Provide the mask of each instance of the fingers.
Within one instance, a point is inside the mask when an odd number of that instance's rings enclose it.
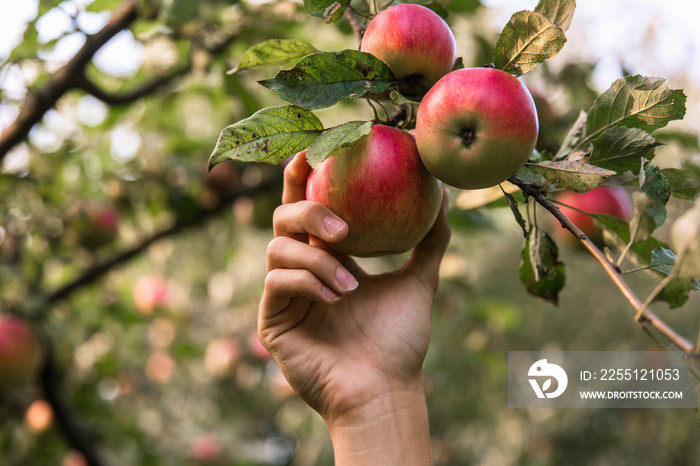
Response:
[[[306,199],[306,181],[311,170],[306,158],[306,149],[295,155],[291,162],[285,167],[284,174],[284,182],[282,198],[283,204],[287,204],[292,203]]]
[[[312,235],[330,243],[336,243],[347,236],[348,230],[348,225],[323,204],[309,201],[299,201],[294,203],[280,205],[273,214],[273,228],[275,237],[284,236],[308,243],[308,234]]]
[[[354,276],[348,272],[334,256],[327,251],[299,242],[287,237],[277,237],[269,243],[267,253],[269,275],[273,275],[270,292],[278,298],[289,298],[294,296],[296,286],[298,295],[320,302],[333,302],[339,300],[341,296],[347,294],[357,288],[358,283]],[[305,278],[305,282],[298,281]]]
[[[432,228],[428,233],[414,249],[406,265],[406,269],[409,273],[413,273],[430,286],[434,293],[437,289],[439,281],[439,269],[441,261],[450,240],[451,232],[448,217],[448,191],[443,189],[441,207],[435,222]]]

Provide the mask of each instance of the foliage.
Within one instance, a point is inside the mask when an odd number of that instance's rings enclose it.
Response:
[[[2,101],[19,115],[0,137],[0,313],[19,313],[37,324],[47,348],[46,365],[40,377],[24,390],[0,390],[0,464],[58,464],[70,449],[108,464],[328,464],[332,453],[321,420],[291,393],[274,362],[255,344],[256,308],[265,273],[264,253],[274,208],[279,204],[283,160],[304,148],[313,166],[360,141],[376,121],[410,130],[424,90],[398,83],[386,63],[356,50],[362,27],[376,10],[376,2],[338,1],[273,2],[158,0],[95,0],[87,6],[41,1],[21,40],[2,65],[3,80],[20,73],[28,83],[28,94],[3,91]],[[548,121],[540,110],[541,141],[528,164],[497,192],[474,202],[479,193],[452,193],[451,222],[455,233],[441,272],[441,288],[436,302],[434,339],[426,363],[426,383],[436,464],[504,463],[589,464],[596,461],[684,464],[700,458],[697,440],[685,413],[607,412],[539,414],[505,409],[507,351],[551,346],[566,349],[645,349],[650,343],[621,309],[631,304],[613,291],[610,278],[581,251],[555,244],[541,217],[557,209],[546,196],[563,189],[585,192],[605,183],[626,185],[635,197],[635,216],[628,222],[600,214],[593,217],[605,230],[607,259],[635,289],[652,290],[664,279],[667,286],[648,296],[677,310],[663,316],[681,335],[696,331],[698,280],[687,274],[691,248],[676,249],[663,234],[700,191],[700,169],[689,160],[671,169],[653,164],[657,149],[672,142],[697,153],[697,139],[664,127],[685,116],[687,96],[660,77],[623,76],[598,96],[586,85],[592,69],[574,64],[555,72],[548,64],[564,46],[575,8],[574,0],[541,0],[532,11],[516,11],[498,35],[472,37],[476,56],[523,79],[538,74],[551,88],[564,86],[572,108]],[[93,55],[121,30],[144,51],[137,68],[120,77],[106,70]],[[86,242],[74,219],[86,203],[95,201],[118,214],[118,236]],[[425,3],[450,21],[481,22],[479,1]],[[50,399],[54,412],[53,427],[34,433],[23,418],[27,406],[36,398]],[[230,367],[214,370],[207,349],[209,341],[230,336],[239,353]],[[164,284],[166,297],[145,308],[135,302],[135,283],[144,275]],[[62,67],[52,64],[51,53],[74,35],[87,45]],[[73,19],[56,38],[40,37],[41,23],[54,14]],[[97,14],[112,18],[97,34],[86,30],[82,20]],[[367,261],[368,268],[380,271],[400,265],[402,256]],[[511,432],[508,445],[502,446],[503,431]],[[469,208],[460,207],[465,196],[472,198]]]

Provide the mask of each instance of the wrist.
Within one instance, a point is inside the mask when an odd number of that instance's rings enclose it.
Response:
[[[324,420],[328,427],[335,454],[336,465],[372,465],[376,464],[431,465],[431,455],[427,407],[421,381],[406,386],[391,388],[381,394],[370,399],[364,403],[341,413],[324,415]]]

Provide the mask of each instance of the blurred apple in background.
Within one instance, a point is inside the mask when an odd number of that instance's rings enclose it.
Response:
[[[9,386],[16,386],[26,383],[35,376],[41,363],[41,345],[34,331],[28,323],[17,317],[9,316],[0,317],[0,385]]]
[[[571,191],[562,191],[552,198],[559,203],[558,207],[564,215],[568,218],[597,245],[602,245],[603,239],[603,234],[601,229],[595,225],[592,216],[585,214],[607,214],[629,222],[634,212],[634,207],[630,194],[623,188],[619,186],[601,186],[583,193],[578,193]],[[556,219],[552,217],[554,234],[565,242],[571,244],[579,242],[571,233],[563,229]]]
[[[63,458],[61,466],[88,466],[88,463],[83,454],[75,450],[69,450]]]
[[[31,431],[36,434],[43,432],[51,426],[53,419],[53,410],[50,404],[45,399],[38,399],[31,403],[25,412],[24,421],[25,426]]]
[[[238,343],[234,338],[228,337],[220,337],[212,340],[207,345],[204,357],[204,365],[206,370],[211,374],[217,377],[224,377],[233,374],[236,365],[241,355],[241,350]]]
[[[147,275],[139,278],[134,282],[132,292],[134,305],[139,312],[145,315],[151,314],[155,309],[167,307],[168,293],[168,285],[166,280],[162,277],[151,275]]]
[[[81,201],[74,209],[69,212],[67,220],[67,227],[73,231],[77,237],[77,241],[83,246],[92,250],[101,248],[110,244],[118,237],[118,212],[114,207],[94,200]]]
[[[196,460],[207,462],[217,460],[221,454],[221,449],[219,439],[213,434],[205,433],[199,435],[193,439],[190,446],[191,454]]]

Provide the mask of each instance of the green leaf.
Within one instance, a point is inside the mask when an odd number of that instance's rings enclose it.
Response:
[[[677,253],[681,262],[677,268],[677,273],[682,276],[691,277],[700,277],[700,198],[697,198],[690,209],[685,210],[673,223],[670,231],[672,247]]]
[[[587,142],[596,138],[609,128],[619,125],[638,128],[649,132],[667,125],[670,121],[684,118],[686,97],[682,90],[672,90],[667,87],[665,79],[637,75],[623,77],[614,82],[612,86],[596,99],[589,111],[585,131],[586,135],[582,142]]]
[[[558,248],[547,233],[537,228],[530,234],[522,253],[522,262],[519,275],[528,292],[547,301],[558,304],[558,297],[565,284],[566,277],[565,266],[558,258]]]
[[[400,93],[398,90],[391,90],[389,97],[392,103],[399,106],[404,105],[418,105],[420,102],[409,98]]]
[[[529,11],[521,11],[514,14],[504,28],[495,44],[494,59],[495,67],[517,76],[521,75],[531,70],[546,59],[553,57],[562,49],[566,40],[563,31],[548,19],[537,13]]]
[[[323,18],[326,23],[335,22],[341,18],[350,2],[350,0],[304,0],[305,7],[308,13],[314,16]]]
[[[557,153],[554,157],[554,160],[565,160],[574,150],[574,149],[579,142],[586,124],[587,114],[585,111],[580,111],[579,115],[574,123],[568,132]]]
[[[634,213],[632,218],[629,223],[629,228],[631,235],[631,240],[634,243],[648,239],[653,231],[659,226],[654,216],[656,214],[655,209],[655,204],[654,200],[641,191],[636,191],[632,193],[632,197],[634,208]]]
[[[676,308],[682,306],[686,302],[689,297],[689,292],[700,290],[700,280],[687,277],[676,277],[668,284],[664,288],[657,298],[670,304],[671,308]],[[664,275],[669,275],[674,269],[677,258],[674,252],[663,247],[659,247],[653,251],[650,264],[651,268],[659,272]]]
[[[653,203],[647,211],[647,214],[652,217],[657,228],[661,226],[665,221],[667,216],[666,205],[671,195],[671,190],[669,181],[663,174],[659,168],[646,161],[643,164],[644,169],[640,174],[640,187],[641,191],[652,199]]]
[[[262,162],[272,164],[276,164],[288,157],[308,147],[323,130],[323,126],[321,122],[311,111],[295,106],[266,107],[247,118],[227,127],[222,131],[215,148],[209,159],[208,165],[209,169],[220,162],[228,160],[235,160],[245,162]]]
[[[579,193],[588,191],[593,189],[601,184],[603,180],[616,174],[614,171],[609,170],[586,163],[565,160],[563,161],[545,161],[529,165],[537,168],[548,181],[559,185],[563,188],[571,190]]]
[[[527,225],[518,206],[518,202],[513,195],[507,192],[501,187],[504,196],[518,224],[522,229],[524,238],[528,240],[529,234],[527,229]]]
[[[272,39],[251,47],[244,53],[238,66],[227,73],[232,74],[245,69],[274,65],[281,65],[283,66],[292,65],[302,58],[309,55],[318,52],[313,46],[303,41],[288,39]]]
[[[86,11],[92,12],[111,11],[115,9],[119,5],[122,3],[122,0],[96,0],[91,3],[85,7]]]
[[[541,0],[535,8],[534,12],[538,13],[550,20],[554,24],[560,28],[564,32],[568,29],[572,21],[576,4],[575,0]]]
[[[394,80],[393,74],[387,65],[369,53],[352,50],[344,50],[335,52],[321,52],[305,57],[290,70],[283,70],[273,78],[259,82],[264,86],[277,91],[282,98],[296,105],[310,109],[330,107],[342,99],[351,99],[360,98],[372,93],[377,94],[385,92]]]
[[[690,165],[686,165],[681,168],[669,168],[661,170],[662,174],[668,179],[671,193],[678,198],[692,200],[700,194],[700,178],[693,176]]]
[[[654,148],[662,144],[647,132],[638,128],[633,128],[621,126],[614,126],[606,130],[598,137],[592,141],[593,149],[588,160],[592,164],[621,173],[630,170],[637,175],[641,169],[642,157],[650,161],[654,157]]]
[[[652,251],[650,266],[655,270],[665,275],[669,275],[672,271],[676,260],[676,255],[669,249],[662,247],[658,247]]]
[[[332,156],[336,155],[353,146],[361,139],[370,133],[373,122],[363,121],[352,121],[327,130],[320,135],[316,139],[308,148],[306,156],[309,164],[313,168],[317,168],[326,159]]]

